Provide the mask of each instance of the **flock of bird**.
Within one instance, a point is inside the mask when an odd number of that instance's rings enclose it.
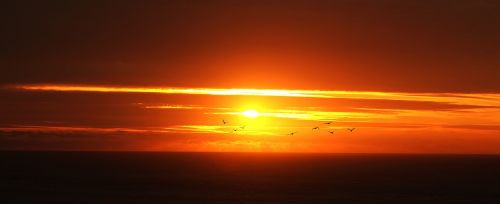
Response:
[[[233,128],[232,131],[233,133],[238,131],[243,130],[246,128],[246,125],[242,125],[237,128]],[[320,131],[320,127],[318,126],[316,126],[312,128],[312,131]],[[296,132],[291,132],[286,135],[288,135],[292,136],[298,133],[298,131],[294,131]],[[331,130],[327,130],[328,133],[333,134],[337,131],[335,130],[329,129]],[[331,126],[333,122],[329,121],[331,122],[325,122],[322,124],[326,125]],[[352,132],[357,128],[346,128],[347,131]],[[223,125],[225,125],[229,124],[229,122],[225,120],[222,120]]]

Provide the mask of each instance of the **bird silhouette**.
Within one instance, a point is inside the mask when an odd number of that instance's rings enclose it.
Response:
[[[331,130],[327,132],[331,133],[329,134],[334,134],[334,130]]]
[[[352,132],[357,128],[347,128],[347,131],[348,129],[351,133]]]
[[[246,128],[246,125],[241,125],[243,126],[238,127],[243,130],[244,129]]]
[[[232,130],[234,131],[232,132],[235,132],[239,130],[236,128]]]
[[[319,127],[315,126],[317,127],[312,128],[312,130],[319,130]]]
[[[224,120],[223,121],[222,119],[222,122],[225,126],[228,122]]]
[[[333,122],[329,121],[331,122],[326,122],[322,124],[324,124],[329,125]]]
[[[295,134],[299,132],[293,132],[286,134],[289,135],[293,136]]]

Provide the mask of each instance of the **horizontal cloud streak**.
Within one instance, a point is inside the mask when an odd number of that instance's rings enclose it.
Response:
[[[270,117],[279,118],[296,119],[303,120],[320,121],[324,121],[342,119],[365,119],[372,118],[370,119],[377,118],[391,118],[386,114],[379,114],[356,112],[342,112],[320,111],[296,110],[278,110],[270,112],[260,112],[259,115],[261,117]],[[242,115],[242,112],[214,112],[210,114]]]
[[[109,86],[70,85],[51,84],[53,85],[16,85],[9,87],[15,89],[31,91],[55,91],[78,92],[100,92],[123,93],[145,93],[168,94],[182,94],[205,95],[232,96],[263,96],[286,97],[326,98],[368,99],[396,100],[409,101],[423,101],[447,103],[466,105],[476,105],[492,107],[500,107],[500,94],[479,94],[437,93],[413,93],[391,92],[377,92],[355,91],[314,90],[291,90],[269,89],[234,89],[212,88],[179,88],[147,87],[131,87]]]

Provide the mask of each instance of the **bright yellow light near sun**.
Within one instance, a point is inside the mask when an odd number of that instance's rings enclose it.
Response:
[[[254,118],[260,115],[259,114],[257,111],[253,110],[247,110],[243,112],[242,111],[242,115],[246,116],[244,117]]]

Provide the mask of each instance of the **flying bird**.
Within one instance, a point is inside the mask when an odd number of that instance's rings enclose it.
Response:
[[[313,128],[311,129],[313,130],[319,130],[319,127],[317,126]]]
[[[243,129],[241,130],[245,129],[246,125],[242,125],[241,127],[240,125],[240,129]]]
[[[286,134],[289,135],[293,136],[295,134],[299,132],[293,132]]]
[[[225,126],[228,122],[224,120],[223,121],[222,119],[222,122]]]
[[[351,133],[352,132],[357,128],[347,128],[347,131],[348,129]]]
[[[331,130],[327,132],[331,133],[329,134],[334,134],[334,130]]]
[[[331,122],[326,122],[322,124],[324,124],[329,125],[333,122],[329,121]]]

